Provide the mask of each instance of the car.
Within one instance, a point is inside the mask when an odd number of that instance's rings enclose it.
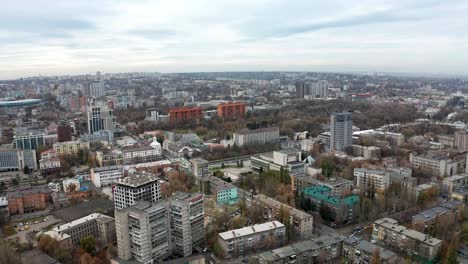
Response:
[[[203,248],[203,252],[207,252],[207,248],[205,248],[207,247]]]

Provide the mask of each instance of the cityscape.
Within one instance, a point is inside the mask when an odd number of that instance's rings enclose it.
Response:
[[[426,42],[427,48],[409,45],[386,55],[396,59],[390,62],[375,51],[379,46],[365,48],[351,41],[341,62],[337,65],[334,50],[326,58],[305,52],[308,41],[326,32],[363,30],[356,41],[371,41],[375,22],[394,35],[398,45],[398,35],[393,30],[433,37],[444,31],[420,14],[439,11],[438,18],[457,27],[465,22],[459,12],[468,12],[468,6],[462,0],[451,6],[432,2],[424,6],[414,1],[394,1],[369,9],[372,3],[351,4],[346,17],[335,16],[323,22],[319,13],[313,23],[306,19],[308,14],[334,7],[319,3],[281,3],[266,1],[213,4],[202,2],[198,8],[184,1],[144,1],[140,3],[104,3],[99,9],[94,3],[60,3],[50,9],[64,11],[53,18],[32,1],[6,4],[0,17],[11,18],[10,12],[25,4],[25,21],[8,23],[0,29],[0,122],[0,264],[238,264],[398,264],[402,263],[441,264],[468,263],[468,105],[468,81],[466,44],[454,47],[467,36],[447,31],[446,42]],[[122,11],[122,30],[134,25],[164,21],[176,28],[174,32],[158,27],[150,32],[143,28],[136,32],[119,35],[119,40],[105,48],[84,37],[81,47],[73,41],[84,33],[96,34],[96,41],[113,42],[98,33],[108,26],[104,18],[115,20],[112,10]],[[180,45],[181,31],[197,26],[214,26]],[[153,50],[142,48],[146,42],[127,37],[134,34],[165,42]],[[265,26],[279,13],[284,13],[284,25]],[[418,57],[422,54],[416,49],[425,49],[427,62],[404,54],[412,48]],[[100,22],[100,27],[86,24],[83,9]],[[165,47],[170,58],[181,49],[180,60],[171,61],[159,56]],[[153,19],[148,7],[161,7],[161,17]],[[233,25],[241,27],[239,40],[230,35]],[[146,51],[132,56],[133,44]],[[261,8],[272,13],[252,18]],[[28,44],[28,34],[38,40],[37,44]],[[431,34],[415,27],[434,27]],[[225,22],[237,14],[239,18],[232,24]],[[297,12],[296,20],[290,20],[290,11]],[[443,59],[436,49],[447,49]],[[257,46],[248,48],[244,42],[255,42]],[[207,39],[215,44],[201,48]],[[303,38],[304,56],[298,41]],[[117,33],[116,23],[108,33]],[[365,61],[375,56],[375,65]],[[77,16],[67,17],[71,9]]]

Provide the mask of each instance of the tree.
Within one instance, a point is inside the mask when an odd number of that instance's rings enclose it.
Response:
[[[30,169],[29,166],[25,165],[23,169],[23,173],[25,174],[29,174],[30,173]]]
[[[373,252],[371,259],[371,264],[381,264],[380,250],[377,246]]]
[[[80,247],[86,252],[92,255],[96,254],[95,253],[96,247],[96,242],[95,238],[91,236],[89,236],[82,238],[80,241]]]
[[[75,183],[70,183],[67,187],[67,191],[72,192],[76,191],[77,187]]]
[[[324,203],[324,202],[322,199],[319,209],[319,213],[320,215],[324,221],[332,221],[332,213],[330,207]]]
[[[19,185],[19,180],[16,178],[15,177],[12,181],[12,184],[16,186]]]

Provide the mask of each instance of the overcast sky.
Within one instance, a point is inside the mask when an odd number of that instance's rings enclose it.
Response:
[[[398,1],[372,0],[303,0],[299,1],[287,0],[127,0],[1,0],[0,7],[0,79],[24,76],[92,73],[96,71],[109,72],[154,71],[162,72],[287,70],[322,71],[372,71],[454,74],[468,75],[468,0],[402,0]]]

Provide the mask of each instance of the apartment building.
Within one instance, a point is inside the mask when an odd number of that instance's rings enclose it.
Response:
[[[274,248],[281,246],[286,242],[286,230],[285,225],[277,221],[264,223],[228,231],[218,234],[218,242],[221,247],[222,248],[226,258],[228,258],[246,255],[253,252]]]
[[[201,248],[205,243],[204,214],[204,199],[202,194],[196,193],[191,194],[179,192],[170,198],[171,232],[172,236],[171,237],[173,254],[182,257],[186,257],[192,254],[195,248]]]
[[[446,176],[451,176],[457,174],[457,168],[458,164],[455,160],[450,159],[446,153],[430,151],[425,154],[419,155],[412,153],[410,155],[410,161],[412,168],[424,170],[431,172],[435,175],[443,177]]]
[[[218,104],[217,109],[217,113],[218,117],[223,118],[234,118],[243,117],[245,116],[246,104],[243,102],[228,102],[224,103]]]
[[[397,264],[401,263],[401,260],[396,253],[386,249],[355,236],[351,236],[343,240],[342,251],[342,256],[348,259],[350,263],[359,264],[367,264],[372,262],[373,256],[376,251],[379,251],[380,263],[385,264]]]
[[[268,128],[262,128],[250,130],[246,129],[238,131],[233,134],[234,144],[239,147],[250,145],[254,145],[270,143],[276,142],[279,137],[279,127],[270,127]]]
[[[19,171],[23,170],[27,165],[30,170],[37,170],[37,165],[36,154],[35,150],[31,150],[25,149],[27,150],[13,149],[0,149],[0,172],[5,171]]]
[[[195,107],[191,108],[187,107],[183,107],[179,108],[169,109],[169,118],[170,122],[180,122],[188,120],[195,120],[203,118],[203,109],[200,107]]]
[[[131,148],[124,149],[122,150],[123,156],[123,162],[125,165],[130,164],[149,162],[156,161],[160,159],[161,155],[161,149],[154,148],[150,146],[141,146],[143,147]]]
[[[84,237],[90,236],[95,238],[98,242],[97,244],[101,244],[103,246],[108,245],[113,243],[117,240],[116,237],[115,221],[114,218],[98,213],[94,213],[87,216],[62,225],[55,227],[50,231],[45,233],[45,235],[48,235],[52,238],[59,237],[63,237],[67,235],[71,241],[73,245],[77,246]]]
[[[267,210],[268,216],[271,219],[278,219],[280,212],[281,208],[287,209],[290,213],[296,236],[300,238],[308,238],[312,236],[313,230],[313,216],[305,212],[299,210],[286,204],[284,204],[269,197],[261,194],[254,196],[253,202],[257,203],[262,206]]]
[[[381,158],[380,157],[381,150],[379,147],[373,146],[366,146],[356,145],[352,145],[353,149],[353,155],[357,157],[362,157],[365,159],[373,159],[373,160]]]
[[[8,207],[11,215],[18,214],[30,213],[38,210],[42,210],[46,209],[46,203],[50,198],[50,190],[47,185],[42,185],[44,186],[39,186],[23,188],[12,191],[7,193]]]
[[[468,151],[468,133],[465,131],[456,131],[455,133],[454,142],[455,148],[461,152],[465,152]]]
[[[138,173],[127,176],[127,177],[118,179],[115,183],[114,194],[114,198],[115,210],[120,210],[136,204],[137,201],[142,201],[155,202],[161,199],[160,183],[159,182],[160,179],[151,173],[143,172],[142,173]]]
[[[338,151],[344,151],[345,148],[352,145],[352,135],[353,133],[352,128],[353,124],[352,119],[352,113],[346,112],[341,113],[332,113],[330,120],[330,149]]]
[[[73,141],[68,141],[66,142],[58,142],[53,144],[53,148],[59,156],[66,155],[75,155],[79,153],[81,151],[87,151],[89,148],[89,142]]]
[[[115,222],[117,238],[117,247],[118,257],[125,261],[134,259],[140,263],[147,263],[160,262],[170,256],[172,252],[171,242],[170,221],[169,207],[167,201],[160,201],[153,203],[145,201],[140,201],[134,205],[119,211],[115,211]]]
[[[382,245],[394,247],[409,254],[414,254],[428,261],[433,261],[438,254],[442,245],[442,241],[438,239],[412,229],[409,229],[404,226],[398,224],[396,220],[389,218],[384,218],[374,222],[373,229],[372,238]]]
[[[104,187],[111,186],[114,182],[123,177],[123,166],[121,165],[116,165],[112,166],[102,167],[91,168],[91,179],[95,186],[99,188]]]
[[[373,188],[377,191],[383,191],[387,189],[390,185],[390,176],[386,171],[382,170],[374,170],[363,168],[355,168],[353,174],[354,176],[354,180],[356,184],[356,188],[358,188],[361,190],[367,190]]]
[[[194,176],[199,178],[207,176],[209,176],[209,172],[208,168],[209,166],[209,162],[206,160],[199,158],[195,158],[190,160],[191,166],[191,170]]]
[[[412,224],[414,229],[421,232],[429,232],[433,226],[440,217],[444,216],[443,220],[444,224],[449,225],[455,224],[455,220],[457,222],[460,211],[463,207],[462,203],[458,201],[448,201],[450,202],[443,203],[438,206],[434,207],[430,209],[417,214],[412,217]]]
[[[453,193],[456,189],[460,188],[466,185],[468,185],[468,174],[459,174],[446,178],[443,179],[443,190],[448,192],[449,194]]]

